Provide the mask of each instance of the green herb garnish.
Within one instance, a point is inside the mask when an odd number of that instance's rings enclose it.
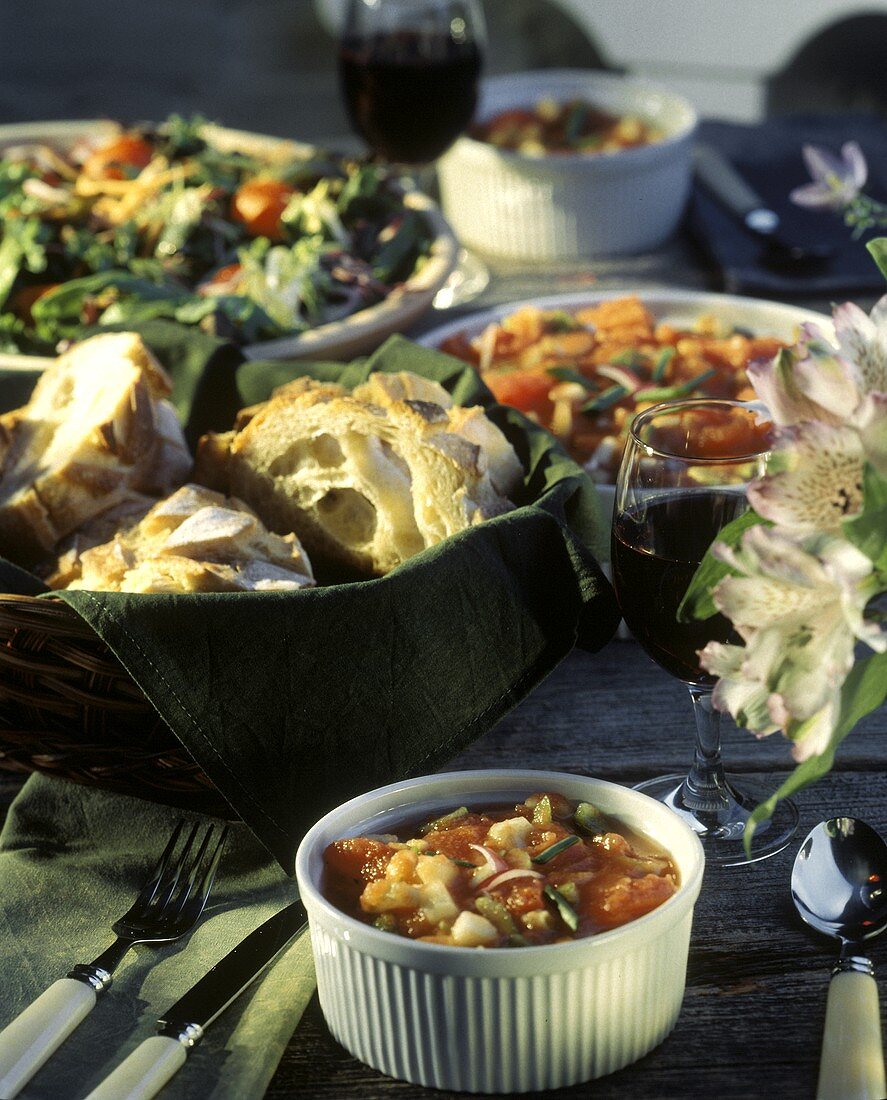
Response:
[[[533,817],[532,819],[534,824],[549,824],[552,820],[552,808],[550,798],[545,794],[537,803],[533,810]]]
[[[594,383],[573,368],[564,366],[553,367],[547,368],[546,373],[562,382],[570,382],[578,384],[588,391],[594,390]]]
[[[421,827],[419,831],[421,835],[447,828],[463,817],[467,816],[468,812],[467,807],[462,806],[436,819],[431,820]]]
[[[490,921],[501,934],[508,936],[518,935],[518,931],[510,912],[502,902],[486,895],[481,895],[475,899],[475,905],[478,913]]]
[[[583,405],[580,411],[583,413],[588,413],[604,411],[610,408],[616,404],[626,396],[628,392],[626,388],[620,385],[613,385],[600,393],[593,399]]]
[[[556,311],[551,316],[547,317],[544,323],[545,330],[549,333],[555,334],[576,331],[583,327],[574,316],[564,311]]]
[[[636,400],[648,402],[658,402],[675,400],[688,395],[713,376],[717,371],[711,369],[681,383],[666,387],[654,387],[637,391],[635,395]]]
[[[573,931],[578,930],[579,918],[577,912],[560,891],[555,887],[548,885],[544,888],[544,894],[554,903],[563,922]]]
[[[652,379],[657,382],[662,381],[669,363],[676,353],[676,349],[668,347],[662,350],[653,369],[652,375]]]
[[[574,834],[563,838],[542,851],[532,858],[532,862],[538,864],[544,864],[549,862],[566,849],[579,842],[580,838]]]
[[[577,805],[573,818],[574,823],[585,832],[592,836],[600,835],[612,830],[607,820],[601,812],[592,803],[582,802]]]

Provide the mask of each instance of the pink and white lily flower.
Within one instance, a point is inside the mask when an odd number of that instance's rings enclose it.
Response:
[[[790,194],[791,200],[800,206],[842,210],[851,204],[861,192],[867,180],[867,164],[863,153],[858,143],[851,141],[843,145],[839,156],[834,155],[826,149],[815,145],[805,145],[802,150],[803,157],[813,182],[794,189]]]
[[[865,442],[859,431],[851,427],[811,421],[781,429],[765,475],[750,484],[747,491],[748,500],[759,515],[781,527],[786,533],[801,535],[823,532],[838,533],[844,520],[857,515],[863,508],[863,483],[866,454]]]
[[[713,592],[714,603],[730,619],[745,643],[743,647],[710,642],[699,654],[704,669],[719,678],[712,700],[716,708],[730,712],[738,722],[761,737],[781,729],[794,743],[793,754],[798,761],[825,750],[839,720],[841,687],[854,662],[854,646],[859,639],[878,652],[887,651],[887,634],[864,618],[864,609],[873,592],[872,562],[846,539],[833,535],[816,535],[799,541],[773,528],[759,526],[749,529],[737,549],[716,543],[713,553],[739,574],[722,579]]]
[[[833,310],[837,346],[831,343],[816,324],[806,323],[802,326],[796,348],[784,350],[771,361],[750,364],[748,375],[760,399],[766,404],[776,424],[785,425],[814,420],[835,424],[844,423],[852,417],[868,394],[887,394],[887,296],[883,296],[875,305],[869,317],[855,304],[847,303]]]

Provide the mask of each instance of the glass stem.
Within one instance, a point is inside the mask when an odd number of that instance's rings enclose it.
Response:
[[[689,691],[693,705],[696,727],[694,761],[682,788],[682,802],[691,810],[717,812],[723,810],[731,801],[730,794],[721,757],[720,738],[720,713],[712,706],[712,687],[692,686]]]

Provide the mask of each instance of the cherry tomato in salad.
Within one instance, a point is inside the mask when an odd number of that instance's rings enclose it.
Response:
[[[244,183],[235,193],[231,202],[231,213],[233,218],[243,224],[251,237],[266,237],[273,240],[279,240],[282,235],[281,217],[290,199],[295,192],[291,186],[281,181],[269,178],[257,178]]]
[[[209,296],[231,294],[237,294],[238,290],[242,265],[236,262],[224,266],[220,268],[198,286],[197,291],[201,296]]]
[[[148,141],[136,134],[123,134],[94,149],[83,164],[83,173],[91,179],[113,179],[120,180],[133,177],[148,165],[154,155],[154,148]]]

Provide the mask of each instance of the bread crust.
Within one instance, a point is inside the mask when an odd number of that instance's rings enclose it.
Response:
[[[61,355],[40,377],[27,405],[0,417],[0,553],[28,566],[53,551],[62,539],[104,511],[117,507],[130,496],[142,493],[164,495],[180,484],[189,474],[192,462],[175,411],[167,400],[172,382],[136,333],[109,333],[90,338]]]
[[[136,523],[114,533],[107,541],[85,548],[72,547],[60,561],[49,583],[55,588],[137,592],[191,592],[296,589],[313,585],[312,567],[294,534],[283,537],[268,532],[253,511],[243,503],[191,483],[154,505]]]
[[[240,431],[203,438],[198,449],[198,476],[246,500],[273,532],[295,531],[314,560],[325,559],[365,575],[383,575],[419,551],[467,527],[514,507],[504,491],[516,489],[523,472],[510,444],[480,409],[457,409],[439,384],[405,372],[398,375],[374,375],[350,394],[340,388],[299,379],[298,384],[281,388],[262,407],[252,408]]]

